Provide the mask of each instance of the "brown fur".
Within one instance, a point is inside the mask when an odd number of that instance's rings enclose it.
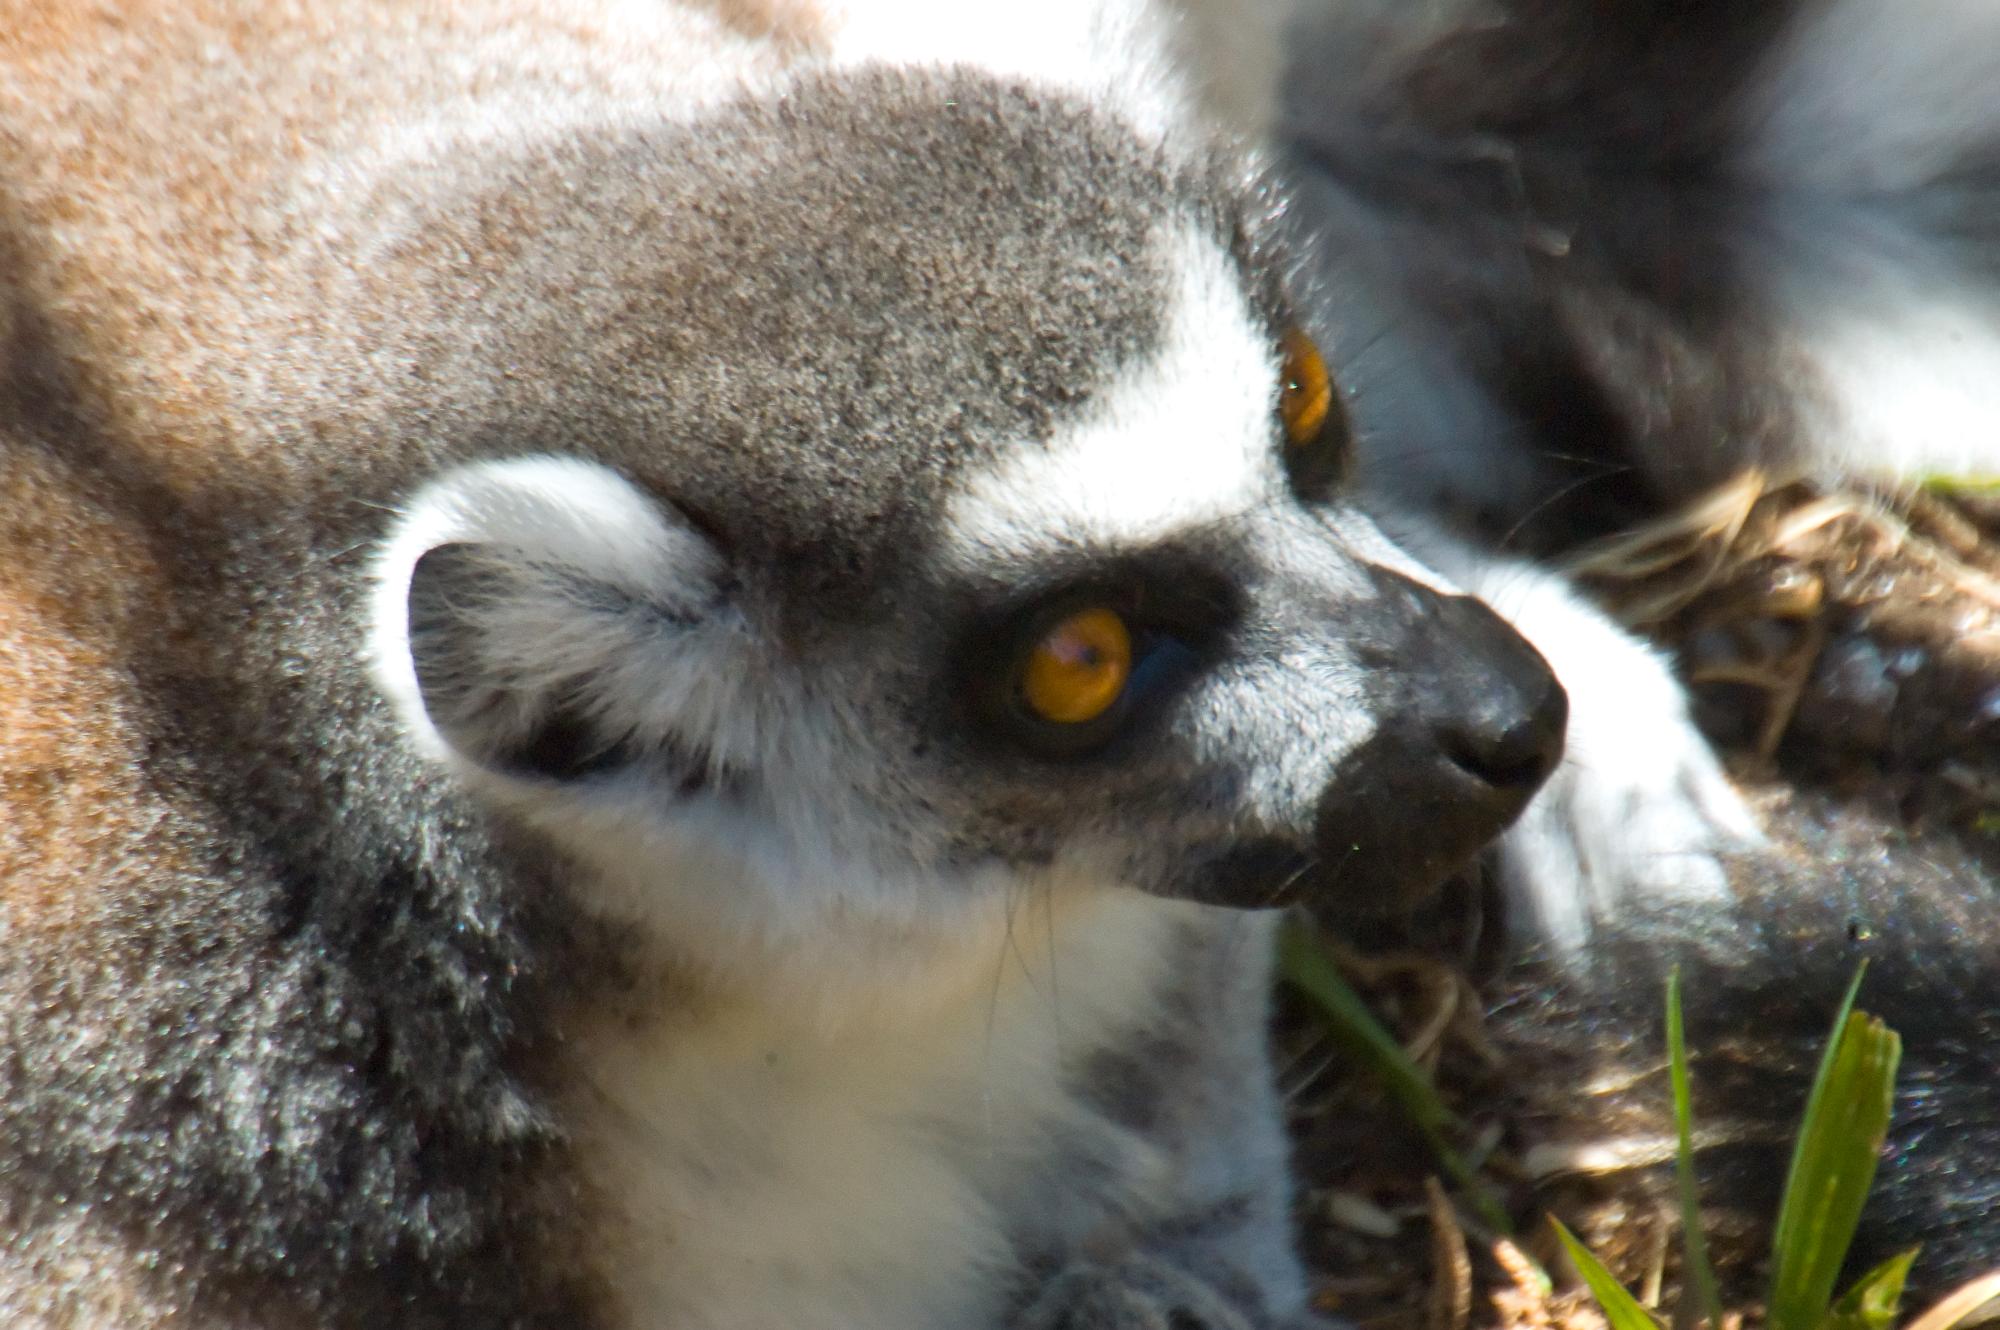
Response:
[[[231,1242],[223,1226],[185,1225],[159,1208],[177,1125],[172,1104],[212,1040],[243,1039],[239,1059],[300,1027],[272,983],[316,962],[290,940],[284,910],[315,911],[312,848],[291,871],[256,861],[272,834],[246,804],[315,754],[267,755],[274,777],[229,774],[260,715],[295,705],[256,623],[261,577],[307,583],[354,549],[357,483],[388,499],[415,461],[367,431],[336,428],[379,338],[393,355],[398,339],[355,311],[398,298],[396,263],[371,270],[355,249],[402,200],[395,170],[368,175],[369,163],[444,108],[444,140],[477,135],[480,97],[582,107],[687,93],[674,71],[778,68],[817,40],[814,8],[791,0],[740,0],[659,10],[617,31],[597,6],[550,0],[109,3],[15,0],[0,7],[0,1008],[0,1092],[55,1095],[41,1126],[22,1096],[0,1125],[0,1322],[15,1330],[378,1324],[389,1306],[403,1325],[569,1323],[577,1303],[562,1293],[492,1292],[506,1314],[473,1309],[458,1286],[396,1283],[349,1299],[353,1271],[404,1258],[292,1253],[320,1270],[281,1272],[276,1284],[205,1273],[206,1245]],[[513,1213],[572,1205],[574,1191],[533,1182],[533,1123],[496,1163],[491,1187],[524,1187]],[[365,1030],[325,1074],[403,1044],[372,1033],[363,982],[347,1002]]]
[[[315,189],[302,176],[476,85],[480,75],[454,72],[450,56],[470,45],[572,41],[582,59],[515,78],[548,80],[574,93],[608,73],[589,58],[606,35],[561,0],[469,0],[455,4],[295,3],[78,4],[70,0],[13,0],[0,15],[0,494],[0,793],[0,901],[39,920],[79,923],[110,846],[158,859],[159,794],[143,787],[126,650],[202,652],[200,628],[178,623],[173,571],[151,555],[149,525],[177,504],[224,521],[237,503],[308,503],[341,459],[291,450],[292,436],[266,426],[286,395],[264,387],[305,376],[283,349],[327,337],[319,317],[331,248],[316,238]],[[782,58],[731,33],[809,43],[816,30],[812,6],[787,0],[719,0],[711,43],[747,63]]]
[[[157,842],[158,796],[141,785],[138,763],[144,739],[134,730],[129,693],[115,655],[134,615],[170,602],[158,588],[158,573],[88,503],[61,489],[36,457],[8,457],[0,478],[9,501],[0,511],[0,539],[10,556],[0,567],[0,792],[7,816],[0,826],[0,903],[12,936],[69,931],[88,937],[107,849],[171,857],[171,847]]]
[[[63,0],[28,0],[10,7],[0,28],[0,210],[18,258],[5,278],[21,301],[55,319],[72,343],[62,363],[88,416],[178,493],[291,468],[236,417],[268,405],[242,382],[245,366],[271,370],[272,349],[314,337],[314,311],[339,266],[321,227],[347,180],[313,178],[324,164],[338,164],[498,79],[520,92],[581,99],[631,76],[635,62],[583,7],[554,0],[470,0],[449,4],[188,2],[80,7]],[[712,15],[666,8],[655,65],[663,88],[707,50],[717,68],[780,65],[815,33],[810,8],[784,0],[727,0]]]

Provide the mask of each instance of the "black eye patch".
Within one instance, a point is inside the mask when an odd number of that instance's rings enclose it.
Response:
[[[970,730],[978,737],[1039,759],[1068,760],[1099,755],[1112,760],[1127,739],[1144,733],[1153,719],[1220,654],[1242,611],[1242,595],[1213,550],[1166,545],[1083,566],[1050,568],[1030,586],[971,616],[948,666],[948,686],[966,704]],[[1117,701],[1083,723],[1053,722],[1024,701],[1020,684],[1027,661],[1053,628],[1082,614],[1114,614],[1130,634],[1130,667]]]

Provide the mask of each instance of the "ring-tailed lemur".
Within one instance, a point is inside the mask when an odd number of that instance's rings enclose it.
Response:
[[[1527,806],[1563,746],[1650,735],[1649,758],[1553,786],[1505,848],[1515,865],[1565,864],[1543,912],[1573,941],[1592,900],[1638,885],[1712,894],[1716,849],[1746,824],[1658,662],[1527,567],[1491,564],[1411,525],[1417,560],[1347,500],[1349,398],[1303,329],[1259,140],[1275,113],[1277,13],[1118,0],[999,13],[911,2],[471,0],[461,6],[201,0],[99,9],[21,0],[0,27],[0,522],[0,1314],[18,1326],[270,1327],[1274,1327],[1308,1323],[1262,1028],[1270,905],[1300,893],[1361,900],[1420,894]],[[1608,854],[1623,796],[1664,825],[1677,863]],[[1514,618],[1578,687],[1568,703],[1536,650],[1432,567],[1486,592],[1525,589]],[[1591,686],[1609,661],[1652,691],[1653,715]]]
[[[5,335],[0,788],[0,1316],[10,1327],[583,1326],[728,1330],[1291,1326],[1307,1315],[1288,1230],[1285,1149],[1263,1047],[1268,912],[1301,890],[1362,901],[1423,891],[1518,813],[1560,754],[1565,698],[1534,649],[1381,535],[1343,496],[1349,440],[1339,397],[1284,292],[1268,185],[1177,81],[1159,16],[1133,2],[952,23],[932,8],[481,0],[466,5],[183,3],[96,9],[21,4],[0,28]]]

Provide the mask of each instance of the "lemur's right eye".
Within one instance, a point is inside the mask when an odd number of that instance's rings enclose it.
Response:
[[[1104,717],[1120,699],[1131,676],[1133,661],[1132,635],[1123,618],[1111,609],[1093,606],[1071,614],[1052,625],[1029,649],[1022,664],[1018,686],[1021,702],[1039,719],[1056,725],[1083,725]]]
[[[1039,760],[1061,763],[1098,759],[1115,761],[1133,738],[1172,721],[1174,704],[1223,653],[1224,643],[1241,614],[1241,597],[1232,571],[1241,561],[1216,562],[1224,551],[1167,544],[1081,569],[1065,580],[1050,579],[1010,604],[988,604],[965,620],[939,679],[946,686],[941,700],[970,724],[969,737]]]

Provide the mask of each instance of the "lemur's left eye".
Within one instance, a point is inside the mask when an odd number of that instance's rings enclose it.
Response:
[[[1117,703],[1131,677],[1133,662],[1133,637],[1123,618],[1109,608],[1095,607],[1078,610],[1057,622],[1030,648],[1020,670],[1019,693],[1022,702],[1038,719],[1058,725],[1084,725],[1105,715]]]
[[[1279,409],[1289,445],[1295,449],[1308,448],[1319,439],[1332,408],[1332,383],[1324,362],[1314,342],[1301,330],[1294,328],[1286,331],[1281,339],[1282,361]]]
[[[1345,480],[1349,457],[1349,440],[1345,417],[1323,358],[1312,340],[1302,330],[1291,328],[1280,339],[1282,358],[1279,401],[1279,414],[1285,437],[1285,463],[1294,491],[1302,498],[1312,502],[1329,498]]]

